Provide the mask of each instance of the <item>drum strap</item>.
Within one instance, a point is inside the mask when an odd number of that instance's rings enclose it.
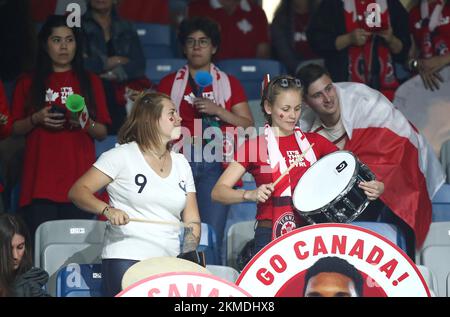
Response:
[[[292,197],[290,196],[284,196],[280,197],[272,197],[272,205],[275,207],[288,206],[292,206]]]

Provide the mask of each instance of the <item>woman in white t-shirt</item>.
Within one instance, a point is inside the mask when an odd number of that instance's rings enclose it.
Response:
[[[106,216],[108,220],[102,256],[102,279],[105,295],[113,296],[121,291],[121,279],[128,268],[137,262],[151,257],[176,256],[181,252],[185,253],[195,251],[200,239],[200,220],[195,193],[195,187],[190,166],[185,157],[170,150],[171,141],[178,139],[181,133],[181,120],[173,103],[167,95],[159,93],[146,93],[137,99],[130,115],[120,130],[118,136],[118,146],[102,154],[93,167],[74,184],[69,193],[69,197],[78,207],[93,213]],[[110,205],[96,198],[93,194],[105,186],[110,198]],[[180,221],[186,225],[182,250],[179,243]],[[150,223],[132,221],[133,217],[154,222]]]

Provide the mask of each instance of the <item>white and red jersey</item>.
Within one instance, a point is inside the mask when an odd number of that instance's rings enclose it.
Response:
[[[234,160],[243,166],[255,179],[257,187],[264,184],[269,184],[274,182],[273,175],[276,171],[271,168],[268,162],[268,156],[267,143],[263,134],[256,138],[248,140],[241,146],[235,154]],[[291,164],[295,162],[302,152],[299,147],[294,134],[278,138],[278,142],[281,155],[285,158],[288,169]],[[323,137],[315,133],[303,133],[311,145],[314,142],[314,147],[309,151],[313,151],[317,160],[324,156],[337,150],[333,144]],[[277,187],[283,187],[285,182],[290,181],[290,185],[293,191],[301,177],[311,165],[309,161],[304,159],[293,168],[289,173],[289,177],[287,176],[278,183]],[[274,206],[271,198],[264,203],[257,204],[257,211],[256,220],[272,220]]]

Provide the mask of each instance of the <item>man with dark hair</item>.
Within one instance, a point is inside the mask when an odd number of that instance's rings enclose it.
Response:
[[[339,148],[353,152],[361,162],[367,165],[381,182],[385,184],[384,194],[364,211],[363,216],[370,218],[363,220],[377,221],[381,209],[384,222],[396,223],[407,237],[407,254],[415,261],[415,239],[419,248],[425,240],[431,221],[431,199],[444,182],[444,176],[440,164],[431,148],[424,138],[392,104],[387,98],[377,91],[359,83],[333,83],[327,70],[318,65],[310,64],[301,69],[297,74],[304,87],[304,105],[299,122],[302,131],[317,132],[331,141]]]
[[[363,297],[363,278],[360,272],[351,264],[342,258],[336,257],[326,257],[318,260],[307,270],[303,291],[304,297]]]

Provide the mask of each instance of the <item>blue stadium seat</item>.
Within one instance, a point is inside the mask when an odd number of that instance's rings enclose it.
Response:
[[[444,184],[436,194],[432,201],[432,221],[437,222],[450,221],[450,184]]]
[[[263,59],[229,59],[220,61],[216,64],[221,70],[238,78],[243,86],[249,100],[260,99],[261,97],[261,83],[265,74],[270,74],[271,78],[285,73],[283,65],[279,62],[275,60]]]
[[[182,67],[186,64],[186,60],[179,58],[161,58],[155,59],[147,59],[146,64],[146,75],[153,83],[158,84],[162,78],[171,73],[176,71]]]
[[[174,51],[171,45],[171,29],[170,25],[163,24],[141,23],[134,23],[135,27],[141,43],[146,58],[169,58],[174,57]]]
[[[60,269],[57,276],[56,295],[58,297],[102,297],[101,285],[102,281],[101,268],[101,264],[81,264],[73,263]]]
[[[117,136],[115,135],[108,135],[105,139],[101,141],[95,140],[95,144],[96,158],[98,158],[102,153],[114,148],[117,142]]]
[[[398,229],[396,225],[388,223],[376,222],[355,221],[350,224],[357,226],[373,231],[381,235],[389,240],[400,248],[406,253],[406,240],[402,232]]]
[[[213,227],[205,223],[201,223],[201,236],[199,245],[196,251],[204,251],[206,259],[206,263],[212,265],[216,265],[220,264],[219,262],[219,258],[217,242],[216,234]]]

